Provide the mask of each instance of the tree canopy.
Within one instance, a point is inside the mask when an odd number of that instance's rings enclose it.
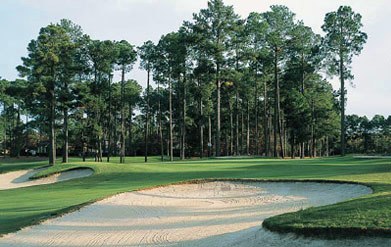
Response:
[[[161,36],[157,42],[147,41],[138,47],[125,40],[94,40],[86,34],[80,26],[69,20],[62,20],[57,24],[51,24],[41,29],[37,37],[27,45],[27,54],[17,68],[23,80],[9,81],[0,79],[1,126],[3,152],[18,155],[34,150],[43,156],[49,154],[51,164],[55,164],[56,154],[62,150],[63,162],[68,162],[68,154],[82,157],[93,156],[96,161],[102,161],[102,157],[120,156],[123,163],[126,155],[144,155],[147,162],[148,155],[159,155],[174,160],[174,155],[183,159],[194,156],[258,155],[280,157],[303,157],[345,153],[345,128],[347,132],[348,151],[361,150],[363,146],[377,150],[375,146],[370,146],[369,138],[374,132],[389,135],[387,120],[378,117],[371,121],[354,116],[345,117],[345,80],[352,80],[351,66],[353,57],[360,54],[368,37],[362,30],[361,15],[354,12],[349,6],[341,6],[337,11],[327,13],[322,28],[326,35],[317,34],[284,5],[274,5],[264,13],[251,13],[245,19],[235,13],[235,9],[220,0],[210,0],[206,8],[194,13],[192,19],[184,21],[178,30]],[[141,88],[141,83],[126,77],[138,58],[140,67],[147,73],[146,88]],[[341,90],[334,91],[324,71],[332,76],[339,75],[341,82]],[[341,126],[337,132],[339,117]],[[362,145],[357,139],[364,140]]]

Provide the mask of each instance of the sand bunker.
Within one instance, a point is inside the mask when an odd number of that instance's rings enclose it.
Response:
[[[67,180],[85,177],[93,174],[93,169],[78,169],[66,171],[56,174],[43,178],[32,180],[29,179],[35,174],[43,170],[44,169],[36,169],[19,171],[11,172],[3,174],[0,174],[0,190],[12,189],[16,188],[32,186],[36,185],[49,184]]]
[[[261,225],[263,220],[268,217],[309,207],[330,204],[371,193],[370,189],[365,186],[346,184],[295,183],[221,182],[209,182],[200,184],[175,185],[147,190],[120,194],[85,207],[80,210],[55,219],[48,220],[43,223],[0,238],[0,246],[135,246],[280,246],[391,246],[391,239],[371,238],[364,238],[357,240],[319,240],[298,237],[292,234],[280,235],[263,229]]]

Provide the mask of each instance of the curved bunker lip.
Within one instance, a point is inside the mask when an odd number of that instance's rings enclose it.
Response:
[[[18,171],[0,174],[0,190],[3,190],[19,188],[33,186],[37,185],[50,184],[69,180],[91,176],[95,172],[90,168],[76,168],[67,170],[36,179],[31,179],[31,177],[45,169],[45,167],[42,168]]]
[[[269,217],[310,207],[331,204],[369,194],[373,191],[367,186],[355,184],[341,183],[293,182],[223,181],[196,182],[191,183],[183,183],[115,195],[82,208],[78,211],[67,214],[57,218],[48,220],[39,225],[33,226],[0,238],[0,246],[40,246],[44,245],[61,246],[64,242],[68,246],[109,246],[113,245],[130,246],[224,246],[346,246],[374,246],[389,246],[391,239],[385,240],[380,238],[376,239],[342,240],[325,240],[301,238],[291,234],[280,235],[266,230],[262,227],[263,220]]]

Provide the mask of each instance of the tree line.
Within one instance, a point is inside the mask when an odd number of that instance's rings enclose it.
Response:
[[[346,96],[345,81],[352,81],[351,65],[353,57],[360,54],[368,36],[362,31],[361,14],[355,13],[349,6],[341,6],[337,11],[326,14],[323,26],[324,36],[318,35],[285,6],[277,5],[271,6],[269,11],[261,13],[253,12],[245,19],[236,14],[233,7],[225,5],[222,0],[210,0],[206,8],[194,13],[192,20],[184,21],[179,30],[163,35],[157,43],[148,40],[138,48],[127,41],[94,40],[78,25],[67,19],[41,28],[38,37],[28,44],[27,55],[17,69],[21,78],[14,81],[1,80],[0,91],[2,110],[3,150],[10,150],[12,156],[21,155],[23,147],[42,147],[49,155],[50,164],[55,164],[57,154],[61,150],[63,162],[67,162],[69,153],[83,157],[93,155],[96,161],[102,161],[105,156],[108,162],[111,156],[118,155],[123,164],[127,155],[144,155],[147,162],[148,155],[166,156],[172,161],[176,155],[183,159],[187,157],[258,155],[281,157],[299,157],[335,154],[345,154],[346,138],[346,118],[345,114]],[[137,60],[147,75],[147,86],[143,89],[137,81],[125,79]],[[342,85],[336,92],[326,79],[337,75]],[[120,74],[120,81],[113,81],[114,72]]]

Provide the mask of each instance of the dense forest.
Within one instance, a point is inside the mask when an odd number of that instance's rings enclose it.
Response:
[[[41,28],[37,37],[27,45],[27,54],[17,68],[21,78],[14,81],[0,80],[1,125],[0,129],[3,154],[16,157],[23,155],[48,155],[51,164],[55,164],[56,156],[61,155],[63,162],[68,162],[68,156],[95,157],[95,161],[110,160],[110,156],[120,156],[122,163],[126,156],[141,155],[160,155],[164,159],[216,156],[231,156],[316,157],[354,152],[391,153],[391,117],[376,116],[370,120],[365,117],[345,116],[346,96],[346,83],[353,80],[351,69],[352,58],[360,54],[368,36],[362,32],[361,15],[346,6],[326,14],[322,28],[324,36],[315,33],[284,6],[271,6],[269,11],[262,13],[251,13],[244,19],[236,14],[232,6],[227,6],[220,0],[210,0],[207,7],[194,14],[192,20],[184,21],[178,31],[163,35],[157,43],[148,40],[138,48],[127,41],[94,40],[78,25],[67,19]],[[147,76],[147,87],[143,88],[139,82],[126,78],[137,61]],[[341,88],[334,91],[328,80],[334,77],[340,80]],[[119,81],[113,80],[115,72],[121,76]]]

